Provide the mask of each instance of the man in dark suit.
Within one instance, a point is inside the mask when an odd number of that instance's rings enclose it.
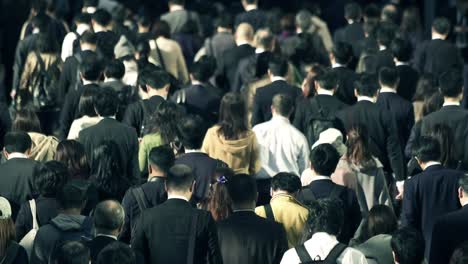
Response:
[[[96,236],[92,240],[87,242],[87,246],[90,248],[91,258],[91,263],[96,263],[98,258],[99,253],[108,245],[116,241],[117,241],[117,237],[122,229],[124,222],[125,215],[124,214],[124,208],[116,201],[109,200],[99,203],[95,208],[93,217],[94,219],[94,225]]]
[[[143,257],[146,263],[207,263],[222,263],[222,260],[219,248],[215,222],[209,212],[196,209],[192,207],[189,202],[194,189],[194,176],[190,168],[185,165],[175,165],[169,170],[166,181],[166,187],[168,194],[168,199],[165,203],[145,211],[140,217],[132,247],[135,251]]]
[[[414,122],[414,109],[412,103],[404,99],[397,94],[397,88],[399,81],[399,76],[396,68],[390,68],[384,67],[379,72],[379,76],[380,92],[376,103],[391,114],[397,128],[402,148],[405,147],[410,135]]]
[[[390,49],[390,45],[395,37],[396,32],[398,29],[391,23],[387,22],[383,22],[379,24],[377,30],[377,34],[376,39],[379,46],[379,50],[376,54],[376,73],[378,73],[381,68],[386,67],[394,67],[395,63],[393,57],[393,55]]]
[[[417,70],[421,73],[432,73],[437,77],[442,73],[450,69],[463,69],[463,61],[458,48],[447,40],[448,35],[451,27],[449,20],[445,18],[436,18],[432,25],[432,39],[421,44],[415,55],[415,63]]]
[[[337,42],[334,46],[330,55],[333,70],[336,74],[338,79],[338,85],[334,95],[341,101],[349,105],[356,103],[356,98],[354,92],[354,83],[358,77],[355,72],[348,68],[348,64],[351,62],[353,54],[351,45],[341,42]]]
[[[253,27],[254,31],[256,31],[261,28],[267,27],[268,18],[266,13],[258,8],[258,0],[241,0],[242,5],[245,10],[245,12],[238,14],[235,19],[235,25],[236,27],[242,23],[247,23],[251,25]]]
[[[397,94],[408,101],[412,102],[416,89],[419,78],[419,74],[409,63],[412,57],[413,50],[410,42],[406,40],[396,38],[392,43],[390,48],[393,54],[395,62],[396,68],[398,72],[400,78],[397,89]]]
[[[463,176],[463,172],[447,169],[442,166],[440,162],[441,154],[441,147],[439,142],[436,138],[422,136],[419,140],[419,145],[417,148],[415,156],[423,172],[405,181],[401,219],[402,226],[407,226],[415,228],[419,230],[423,233],[426,244],[426,257],[429,257],[429,250],[431,243],[432,229],[436,218],[443,215],[459,209],[460,205],[457,194],[459,185],[458,184],[459,178]]]
[[[143,137],[145,123],[150,117],[161,103],[167,98],[170,87],[170,76],[164,71],[143,71],[139,77],[142,81],[141,85],[145,86],[148,99],[138,101],[128,106],[127,108],[122,122],[127,125],[134,128],[136,130],[139,137]]]
[[[358,201],[354,191],[345,187],[333,183],[330,177],[336,169],[340,156],[335,148],[329,144],[321,144],[313,149],[311,152],[310,157],[312,173],[314,176],[312,182],[301,190],[297,197],[299,201],[306,205],[318,199],[323,199],[328,198],[341,200],[346,220],[338,239],[342,243],[347,244],[354,235],[361,221],[361,213]]]
[[[219,242],[224,264],[237,263],[253,264],[256,263],[265,263],[279,264],[284,253],[288,248],[286,233],[284,227],[280,224],[261,217],[255,214],[256,201],[257,197],[257,187],[254,177],[244,174],[240,174],[226,180],[227,188],[232,201],[233,214],[226,219],[218,223],[218,232]]]
[[[468,227],[466,224],[468,217],[468,175],[465,174],[461,176],[459,180],[458,197],[462,206],[464,206],[459,210],[455,211],[442,216],[436,219],[432,231],[431,243],[429,250],[429,264],[449,263],[453,252],[462,242],[465,242],[468,235]]]
[[[444,98],[444,102],[443,106],[440,110],[430,114],[423,118],[421,128],[421,135],[428,135],[435,126],[440,124],[448,126],[452,131],[455,144],[453,154],[455,161],[461,161],[461,166],[464,170],[468,169],[468,139],[467,135],[468,127],[468,111],[464,109],[460,106],[460,102],[463,96],[463,79],[459,71],[452,70],[440,75],[439,82],[440,90]]]
[[[353,2],[346,5],[344,9],[345,18],[348,23],[346,26],[335,31],[334,38],[334,43],[344,42],[352,46],[355,55],[358,50],[357,46],[361,40],[363,40],[365,37],[363,26],[361,22],[362,11],[360,5]]]
[[[103,118],[99,123],[83,130],[79,133],[79,141],[83,144],[86,153],[88,157],[92,157],[94,149],[105,141],[110,140],[116,142],[119,147],[121,157],[123,162],[122,166],[125,171],[123,172],[128,178],[131,183],[135,183],[139,182],[138,151],[138,138],[135,129],[119,122],[114,118],[117,110],[118,102],[117,94],[110,88],[101,88],[95,100],[94,104],[97,114]]]
[[[227,50],[231,49],[236,47],[236,43],[233,34],[233,17],[229,15],[225,14],[219,18],[216,22],[216,33],[211,37],[206,39],[203,47],[206,55],[210,56],[215,58],[218,63],[222,60],[223,53]]]
[[[161,15],[161,20],[166,21],[169,25],[171,30],[171,34],[178,34],[183,32],[188,23],[192,23],[195,28],[196,32],[201,35],[202,33],[202,29],[199,16],[196,12],[190,11],[185,9],[185,0],[169,0],[168,3],[169,8],[169,12]]]
[[[378,81],[372,75],[362,74],[356,83],[355,94],[358,100],[356,104],[339,112],[337,116],[342,122],[347,132],[358,124],[365,125],[370,137],[370,150],[373,156],[377,157],[382,163],[386,172],[393,172],[398,182],[406,178],[405,166],[401,144],[398,135],[398,131],[390,115],[382,108],[375,104],[377,97],[379,88]],[[387,180],[391,182],[393,179],[387,176]]]
[[[26,202],[33,197],[35,188],[34,186],[33,177],[34,172],[39,163],[27,157],[30,152],[32,143],[30,136],[24,132],[9,132],[4,136],[5,147],[4,145],[3,153],[7,160],[6,162],[0,165],[1,178],[0,183],[0,196],[4,197],[9,200],[13,210],[13,219],[15,219],[19,209],[19,206]]]
[[[279,57],[275,57],[270,60],[268,73],[272,82],[272,83],[266,86],[259,88],[256,92],[254,98],[252,118],[252,127],[260,123],[270,120],[272,116],[271,111],[271,106],[273,97],[278,93],[287,94],[296,101],[300,97],[302,96],[302,92],[300,88],[290,85],[287,83],[285,78],[288,72],[288,62],[283,58]]]

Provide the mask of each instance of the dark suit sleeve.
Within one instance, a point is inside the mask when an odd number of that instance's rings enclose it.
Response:
[[[350,189],[350,199],[349,201],[351,202],[350,207],[350,215],[348,216],[350,220],[349,224],[350,224],[351,235],[354,235],[360,224],[362,219],[362,216],[358,200],[356,194],[352,191]]]
[[[400,140],[398,135],[398,131],[395,126],[395,122],[392,121],[390,117],[384,117],[384,128],[386,131],[386,146],[389,160],[390,160],[391,167],[395,176],[398,181],[404,180],[406,177],[406,171],[403,156],[403,149],[401,146]]]
[[[305,109],[305,105],[302,105],[302,103],[298,102],[294,116],[293,125],[300,131],[304,134],[305,134],[305,129],[304,125],[306,117]]]
[[[254,97],[253,104],[252,118],[251,122],[252,127],[253,127],[258,124],[264,122],[262,110],[260,104],[260,96],[262,96],[258,93],[258,89],[257,92]]]
[[[138,130],[142,127],[141,126],[140,122],[138,122],[137,111],[136,112],[137,104],[138,103],[135,103],[131,105],[126,109],[122,122],[123,123]]]
[[[132,195],[130,191],[127,191],[122,201],[122,206],[124,209],[125,214],[124,223],[121,233],[119,235],[118,240],[123,242],[129,244],[131,237],[131,222],[130,224],[131,217],[130,213],[132,212],[132,208],[131,207],[133,199],[132,200]]]
[[[414,108],[412,104],[410,104],[410,106],[408,110],[407,116],[407,120],[406,124],[407,126],[405,132],[405,142],[407,142],[410,136],[412,128],[413,127],[415,123],[414,112]]]
[[[71,83],[72,78],[71,77],[72,68],[71,66],[70,59],[67,59],[63,65],[63,68],[60,77],[58,86],[59,90],[59,98],[64,98],[64,97],[67,93]]]
[[[284,254],[288,249],[288,244],[286,232],[283,226],[281,225],[280,224],[277,233],[278,231],[278,239],[276,251],[276,256],[275,254],[273,264],[279,264],[281,261]]]
[[[412,156],[412,152],[415,145],[421,134],[421,121],[419,121],[419,122],[415,124],[411,130],[410,135],[405,148],[405,154],[407,158],[411,158]]]
[[[140,181],[140,173],[138,157],[138,149],[139,145],[138,141],[138,137],[135,130],[132,129],[132,133],[130,135],[129,141],[130,147],[130,151],[129,155],[131,156],[128,158],[132,160],[129,161],[128,168],[128,174],[130,178],[131,183],[135,185],[139,183]]]
[[[145,213],[142,213],[136,226],[135,238],[132,241],[131,246],[134,250],[136,254],[144,260],[144,263],[150,263],[149,254],[150,250],[149,247],[149,243],[144,231],[145,221]]]
[[[417,200],[415,196],[414,183],[410,180],[405,182],[404,187],[404,191],[402,207],[401,220],[401,227],[409,227],[418,228],[419,224],[418,223],[419,216],[418,215],[419,210]]]
[[[208,263],[213,264],[222,264],[223,262],[219,245],[218,241],[217,228],[213,218],[212,218],[211,214],[207,214],[209,219],[208,220],[208,227],[207,225],[208,231]]]
[[[16,235],[17,241],[21,241],[21,240],[32,228],[32,221],[30,207],[25,205],[27,204],[23,204],[20,208],[15,223]]]
[[[15,50],[15,55],[13,69],[13,85],[12,90],[16,90],[16,92],[19,88],[20,79],[23,69],[27,54],[28,51],[26,46],[24,40],[19,42],[16,51]]]
[[[447,234],[445,228],[445,223],[439,220],[435,223],[433,228],[430,247],[429,264],[433,264],[446,263],[449,259],[451,253],[446,250],[447,247],[450,243],[450,241],[447,241]]]
[[[425,51],[427,43],[422,43],[417,49],[415,53],[414,62],[415,69],[419,71],[419,73],[423,73],[426,59]]]
[[[59,129],[59,133],[58,137],[62,140],[67,138],[69,130],[75,118],[75,111],[77,106],[75,102],[77,96],[78,96],[76,92],[74,91],[69,91],[66,96],[65,99],[60,115],[60,119],[59,121],[60,125]]]

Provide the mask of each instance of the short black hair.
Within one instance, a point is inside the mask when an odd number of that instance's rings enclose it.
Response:
[[[85,43],[95,45],[97,45],[97,35],[93,32],[89,30],[86,30],[80,37],[80,39],[79,39],[81,43]]]
[[[457,247],[453,252],[453,253],[450,259],[450,264],[464,264],[468,263],[468,242],[464,242],[457,246]]]
[[[397,29],[392,23],[388,22],[383,22],[378,26],[377,31],[377,39],[378,43],[386,47],[390,47],[390,46],[392,42],[395,37]]]
[[[343,42],[337,42],[332,49],[332,53],[337,63],[345,65],[349,63],[351,60],[353,56],[353,52],[352,47],[350,44]]]
[[[99,254],[97,260],[97,264],[105,264],[109,263],[118,264],[136,264],[136,256],[134,251],[127,245],[121,242],[116,241],[106,246]]]
[[[357,21],[361,19],[362,14],[362,10],[359,4],[355,2],[351,2],[351,3],[346,4],[344,8],[344,15],[346,19],[350,19],[357,22]]]
[[[191,73],[195,80],[202,82],[207,82],[212,77],[215,72],[216,68],[216,61],[214,57],[208,56],[202,56],[199,60],[192,64],[191,71]]]
[[[341,231],[343,226],[344,218],[343,206],[341,200],[335,199],[327,198],[313,201],[308,205],[309,208],[308,225],[313,234],[320,232],[324,232],[331,235],[337,236]]]
[[[397,86],[400,78],[397,69],[394,67],[384,67],[379,70],[379,81],[382,85],[394,88],[395,87]]]
[[[280,172],[273,177],[271,181],[271,186],[272,190],[280,190],[288,192],[289,194],[293,194],[301,189],[301,182],[299,176],[296,175],[292,173],[282,172]]]
[[[117,111],[118,105],[118,96],[117,94],[112,88],[108,87],[103,87],[99,89],[96,99],[94,100],[94,104],[96,111],[99,115],[103,117],[107,117],[115,115]]]
[[[420,162],[439,161],[440,161],[441,157],[441,147],[439,142],[436,138],[427,136],[421,136],[417,142],[417,145],[414,153]]]
[[[402,62],[406,62],[410,61],[412,56],[413,50],[413,48],[411,44],[408,40],[400,38],[397,38],[392,41],[390,48],[391,52],[392,51],[393,55],[397,60]]]
[[[105,234],[112,234],[112,232],[119,229],[123,226],[125,217],[124,209],[120,203],[116,201],[108,200],[98,203],[95,208],[93,217],[94,221],[94,225],[98,233]]]
[[[49,161],[38,165],[35,169],[33,174],[34,176],[34,185],[39,194],[45,197],[55,197],[57,193],[61,190],[68,180],[70,176],[68,169],[62,162],[56,161]]]
[[[161,89],[168,85],[170,85],[171,82],[169,74],[167,72],[160,70],[156,71],[154,71],[147,75],[146,78],[146,84],[151,88],[157,90]]]
[[[81,242],[79,241],[68,241],[59,246],[59,247],[55,253],[54,260],[55,258],[54,264],[88,264],[90,261],[90,249]]]
[[[464,191],[466,193],[468,193],[468,175],[466,172],[464,175],[460,177],[458,183],[460,188],[461,187]]]
[[[268,67],[271,72],[273,76],[279,76],[283,77],[287,75],[289,67],[288,62],[286,59],[280,56],[273,56],[268,63]]]
[[[379,85],[377,79],[375,75],[364,73],[359,76],[357,81],[355,83],[356,89],[358,94],[362,96],[367,96],[372,97],[376,95],[379,89]]]
[[[101,26],[106,27],[112,22],[112,15],[107,11],[103,9],[98,9],[92,16],[92,20],[94,21]]]
[[[330,176],[335,170],[340,158],[340,156],[336,149],[330,144],[321,144],[316,147],[311,151],[310,156],[310,161],[312,167],[316,173],[322,176]]]
[[[463,89],[463,85],[464,81],[461,72],[457,70],[450,70],[445,72],[440,75],[439,80],[440,92],[441,92],[443,96],[450,97],[456,97],[460,95],[462,93]]]
[[[448,35],[450,31],[451,27],[451,23],[450,22],[447,18],[443,17],[438,17],[433,21],[432,26],[433,30],[438,33],[442,35]]]
[[[281,93],[275,95],[272,100],[272,106],[277,113],[282,116],[287,117],[291,114],[294,108],[294,101],[292,97],[287,94],[281,94]]]
[[[4,148],[7,153],[14,153],[16,152],[21,153],[25,153],[30,149],[32,145],[32,141],[31,138],[28,133],[27,133],[23,131],[17,131],[13,132],[8,132],[4,137]]]
[[[81,184],[77,181],[73,180],[66,183],[57,194],[57,200],[59,205],[62,210],[75,209],[82,209],[86,201],[87,189]]]
[[[400,229],[393,233],[391,240],[391,247],[396,261],[401,264],[407,264],[422,263],[424,256],[425,244],[424,239],[421,233],[417,230],[409,227],[405,227]]]
[[[93,117],[97,116],[97,114],[95,108],[95,100],[99,94],[99,86],[95,84],[91,84],[84,87],[83,92],[80,97],[78,107],[78,116],[81,117],[86,116]]]
[[[107,78],[114,78],[119,80],[123,78],[125,74],[125,66],[122,61],[115,59],[114,59],[110,61],[106,65],[104,73]]]
[[[257,198],[257,186],[255,178],[256,177],[245,174],[238,174],[229,179],[227,183],[227,187],[229,195],[234,205],[241,205],[249,203],[255,202]]]
[[[100,78],[102,73],[102,65],[96,53],[92,51],[83,51],[82,61],[79,67],[80,72],[82,77],[86,80],[91,81],[99,81]]]
[[[168,2],[173,4],[180,5],[185,5],[185,0],[169,0]]]
[[[31,24],[33,28],[35,28],[39,29],[39,32],[44,33],[48,32],[48,29],[51,19],[49,16],[42,12],[34,16],[31,20]]]
[[[208,128],[206,124],[202,118],[198,116],[189,115],[184,117],[179,121],[177,126],[181,141],[185,149],[200,149],[203,143],[204,138]]]
[[[216,27],[219,27],[229,29],[233,29],[234,25],[234,20],[232,16],[232,15],[227,14],[223,14],[217,18],[215,22]]]
[[[173,166],[175,161],[175,157],[173,149],[166,145],[162,145],[151,149],[151,150],[148,157],[148,161],[150,165],[156,166],[162,171],[167,173],[172,166]]]
[[[161,36],[166,38],[170,38],[171,34],[171,30],[170,26],[167,22],[163,20],[158,20],[160,21],[156,21],[153,27],[153,31],[156,37],[157,37]]]
[[[91,22],[91,15],[87,13],[81,13],[77,15],[73,18],[75,24],[90,24]]]
[[[83,6],[86,7],[97,7],[99,3],[99,0],[83,0]]]
[[[323,73],[316,76],[315,79],[318,83],[321,88],[327,90],[332,90],[337,88],[338,84],[338,76],[336,72],[334,70],[330,69],[326,69]]]
[[[166,185],[168,190],[185,191],[189,189],[192,185],[195,179],[191,168],[186,165],[181,164],[177,164],[170,168],[167,174]]]

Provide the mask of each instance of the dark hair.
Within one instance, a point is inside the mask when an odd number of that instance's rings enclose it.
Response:
[[[421,30],[421,23],[420,10],[415,6],[414,6],[406,8],[403,12],[403,13],[401,21],[401,25],[400,27],[402,32],[407,33],[419,33],[417,32]]]
[[[169,0],[168,2],[172,4],[179,5],[185,5],[185,0]]]
[[[446,167],[456,169],[458,164],[454,157],[454,143],[455,145],[454,137],[452,129],[448,126],[444,124],[437,124],[431,128],[430,132],[430,136],[438,140],[440,144],[441,150],[441,156],[440,160],[442,164]]]
[[[96,53],[92,51],[84,51],[83,53],[81,65],[80,63],[79,67],[80,73],[82,77],[86,80],[91,81],[97,81],[101,78],[102,70],[101,63]]]
[[[376,165],[369,148],[369,137],[367,127],[361,124],[356,124],[348,131],[347,136],[346,147],[347,145],[347,151],[346,156],[348,161],[354,164],[363,166],[368,167],[372,167],[376,166]]]
[[[173,142],[178,136],[178,130],[177,125],[181,117],[181,112],[177,105],[170,101],[164,101],[159,104],[154,112],[149,119],[149,124],[150,124],[144,133],[145,134],[159,133],[163,142],[166,144]]]
[[[423,102],[423,104],[422,115],[425,116],[429,115],[429,114],[439,110],[442,108],[444,101],[444,99],[442,95],[438,92],[437,92],[433,94],[428,98],[425,98]]]
[[[367,238],[366,240],[377,235],[383,234],[387,234],[391,235],[398,227],[398,222],[396,217],[392,209],[385,205],[375,205],[369,212],[366,222],[365,232],[367,233]]]
[[[80,41],[81,43],[85,43],[93,45],[97,45],[97,35],[93,32],[89,30],[86,30],[80,37]]]
[[[328,71],[328,70],[323,67],[322,65],[318,64],[312,64],[306,76],[304,81],[307,88],[308,86],[309,90],[309,95],[306,97],[310,98],[313,97],[316,92],[315,81],[323,74]]]
[[[97,24],[101,26],[106,27],[112,22],[112,15],[107,11],[103,9],[99,9],[97,10],[92,15],[92,20],[96,22]]]
[[[228,180],[227,185],[228,193],[231,198],[233,205],[243,205],[249,203],[255,202],[257,198],[257,186],[255,178],[256,177],[245,174],[238,174]]]
[[[35,43],[35,51],[39,52],[40,53],[54,54],[58,54],[59,49],[56,40],[51,34],[47,33],[39,33],[37,36]]]
[[[122,61],[116,59],[112,59],[114,60],[108,61],[104,71],[105,76],[108,78],[114,78],[119,80],[123,78],[125,74],[125,67]]]
[[[94,222],[94,226],[97,232],[103,234],[111,234],[115,231],[119,229],[123,226],[125,217],[124,209],[120,203],[116,201],[108,200],[100,203],[96,205],[93,216]]]
[[[329,91],[337,88],[339,79],[336,72],[330,69],[326,69],[323,73],[316,76],[315,79],[318,83],[320,87],[321,88]]]
[[[343,226],[343,222],[344,214],[341,201],[340,200],[325,198],[327,199],[322,199],[313,201],[308,205],[309,209],[309,214],[307,224],[312,235],[319,232],[324,232],[328,234],[336,236],[340,233]]]
[[[372,3],[365,6],[363,11],[365,19],[377,19],[377,21],[380,17],[380,10],[379,8],[376,4]]]
[[[308,10],[302,9],[297,14],[295,18],[296,26],[305,32],[306,31],[310,28],[312,22],[311,21],[312,15]]]
[[[83,6],[86,7],[97,7],[99,3],[99,0],[83,0]]]
[[[395,37],[397,28],[396,27],[393,23],[387,22],[382,22],[377,29],[377,39],[378,43],[386,47],[389,47]]]
[[[379,89],[378,81],[377,80],[374,75],[373,75],[365,73],[360,75],[358,79],[355,83],[356,89],[358,94],[362,96],[367,96],[372,97],[376,95]]]
[[[216,61],[214,57],[208,56],[202,56],[197,62],[193,63],[191,69],[191,73],[195,80],[199,81],[203,83],[209,81],[209,80],[213,75],[216,69]]]
[[[436,138],[427,136],[421,136],[418,141],[417,144],[415,152],[415,156],[417,157],[420,162],[439,161],[440,161],[441,157],[441,147],[439,142]]]
[[[148,157],[149,164],[156,166],[161,170],[166,173],[168,172],[170,168],[174,165],[175,160],[175,156],[173,151],[172,148],[171,148],[166,145],[162,145],[164,146],[159,146],[151,149],[151,150]]]
[[[32,0],[31,3],[31,9],[32,9],[37,13],[45,13],[47,6],[47,2],[43,0]]]
[[[294,101],[292,97],[287,94],[277,94],[273,97],[272,102],[272,106],[277,113],[282,116],[287,117],[293,112],[294,106]]]
[[[400,78],[397,70],[395,67],[389,68],[391,67],[382,67],[379,71],[379,81],[382,85],[387,86],[395,89],[398,84]]]
[[[453,252],[453,253],[450,259],[450,264],[464,264],[468,263],[468,242],[464,242],[457,246],[457,247]]]
[[[353,52],[352,47],[350,44],[343,42],[337,42],[332,49],[332,53],[337,63],[345,65],[349,63],[351,60],[353,56]]]
[[[24,108],[17,111],[16,114],[15,119],[12,125],[12,131],[34,132],[41,133],[41,126],[39,118],[33,110],[28,108]]]
[[[144,15],[138,16],[137,19],[137,23],[142,26],[145,27],[151,27],[152,22],[152,18],[149,15],[145,14]]]
[[[98,90],[98,93],[94,101],[94,106],[96,110],[98,115],[104,117],[112,116],[116,114],[118,106],[118,96],[117,94],[112,88],[108,87],[103,87]]]
[[[217,18],[215,22],[216,27],[219,27],[229,29],[233,29],[234,25],[234,20],[232,16],[232,15],[227,14],[223,14]]]
[[[167,22],[163,20],[158,20],[160,21],[156,21],[153,26],[153,31],[156,37],[156,38],[160,36],[164,37],[165,38],[170,38],[171,36],[171,31],[170,26]]]
[[[42,33],[48,33],[49,31],[49,27],[51,20],[51,18],[43,12],[39,12],[38,14],[34,16],[31,20],[31,24],[33,28],[35,28],[39,29],[39,32]]]
[[[289,194],[293,194],[301,189],[301,182],[298,176],[294,174],[285,172],[280,172],[273,177],[271,181],[271,188],[274,190],[280,190],[288,192]]]
[[[283,77],[287,75],[289,67],[288,62],[287,60],[282,57],[278,56],[275,56],[271,58],[268,63],[268,67],[270,71],[273,76],[279,76]]]
[[[462,188],[465,193],[468,193],[468,175],[466,172],[464,175],[460,177],[458,183],[460,188]]]
[[[246,111],[245,102],[240,94],[229,92],[223,96],[220,106],[219,117],[219,133],[223,136],[228,140],[236,140],[242,137],[247,130]]]
[[[83,146],[80,142],[73,140],[64,140],[58,144],[54,159],[61,162],[67,166],[71,178],[79,179],[81,178],[88,179],[90,171],[88,160]]]
[[[212,183],[211,190],[209,198],[207,202],[207,210],[211,212],[211,214],[215,221],[220,221],[226,219],[232,212],[232,200],[229,194],[227,187],[227,183],[234,177],[234,173],[231,169],[227,168],[218,168],[215,173],[217,177]],[[225,181],[217,181],[224,176]]]
[[[407,264],[422,263],[424,256],[425,244],[424,239],[421,233],[417,230],[409,227],[405,227],[400,229],[393,233],[391,241],[391,247],[396,261],[401,264]]]
[[[406,62],[410,61],[412,56],[413,48],[410,42],[407,40],[401,38],[397,38],[392,41],[390,48],[391,52],[392,51],[393,55],[397,60],[402,62]]]
[[[88,264],[90,261],[90,249],[81,242],[79,241],[68,241],[61,245],[60,245],[56,252],[54,253],[54,257],[52,257],[56,260],[52,263],[59,264]]]
[[[98,255],[97,264],[105,264],[109,263],[118,264],[136,264],[136,256],[134,251],[127,245],[121,242],[116,241],[106,246]]]
[[[174,190],[179,191],[185,191],[189,189],[192,185],[195,179],[191,168],[186,165],[180,164],[176,165],[175,165],[169,169],[166,180],[166,186],[168,191]]]
[[[432,96],[433,94],[438,93],[437,84],[436,85],[437,82],[435,78],[432,74],[426,73],[421,75],[420,75],[419,79],[417,83],[416,90],[415,94],[413,98],[413,101],[423,101],[428,98]]]
[[[9,132],[5,135],[4,140],[4,148],[7,153],[16,153],[14,152],[24,153],[31,148],[32,144],[32,142],[31,138],[26,132],[22,131],[17,131],[15,132]]]
[[[151,73],[146,76],[146,85],[147,85],[151,88],[157,90],[164,88],[166,87],[164,86],[170,85],[170,77],[168,73],[164,71],[152,71]]]
[[[91,15],[87,13],[78,13],[73,19],[74,23],[77,24],[91,24]]]
[[[442,35],[448,35],[450,31],[451,27],[451,23],[450,22],[447,18],[443,17],[439,17],[433,20],[432,27],[434,31]]]
[[[16,240],[16,235],[15,224],[12,219],[11,217],[4,219],[0,219],[0,256],[2,259],[5,258],[8,253],[8,249],[12,242]]]
[[[351,2],[351,3],[346,4],[344,8],[344,15],[346,19],[350,19],[356,22],[357,22],[361,19],[362,13],[362,11],[360,5],[355,2]]]
[[[178,130],[178,134],[180,135],[180,139],[185,149],[201,149],[205,135],[207,130],[207,126],[202,118],[198,116],[186,116],[181,119],[177,124]]]
[[[84,87],[83,92],[80,97],[78,107],[78,117],[89,116],[89,117],[93,117],[97,116],[97,114],[95,108],[95,101],[100,89],[97,85],[88,85]]]
[[[439,78],[439,82],[440,90],[443,96],[450,97],[456,97],[460,95],[462,93],[463,89],[463,78],[461,72],[457,70],[449,70],[449,71],[442,73]]]
[[[296,28],[295,19],[295,14],[291,13],[283,14],[280,20],[280,26],[282,31],[295,32]]]
[[[86,191],[78,182],[74,181],[69,181],[61,188],[57,194],[57,200],[62,210],[75,209],[82,209],[86,202]]]
[[[320,175],[330,177],[335,170],[340,158],[340,156],[336,149],[330,144],[321,144],[316,147],[311,151],[310,155],[310,159],[311,165],[315,172]]]
[[[68,180],[69,178],[69,173],[66,166],[62,163],[57,161],[49,161],[38,165],[35,169],[33,174],[34,176],[34,185],[39,194],[45,197],[55,197],[57,193],[61,190]]]

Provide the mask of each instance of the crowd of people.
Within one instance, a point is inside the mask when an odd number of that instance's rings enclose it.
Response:
[[[332,31],[321,17],[319,6],[308,3],[294,13],[280,9],[262,10],[257,0],[241,0],[243,12],[235,14],[220,2],[211,4],[216,16],[208,17],[186,7],[184,0],[168,0],[168,13],[137,12],[122,2],[103,0],[83,0],[71,23],[60,11],[62,0],[31,0],[30,18],[23,25],[15,55],[9,105],[0,101],[0,146],[3,150],[0,165],[0,263],[64,264],[209,263],[285,264],[314,263],[373,264],[467,264],[468,249],[468,111],[463,100],[466,47],[462,40],[468,31],[459,21],[468,21],[468,8],[460,1],[457,12],[466,20],[438,17],[432,21],[431,37],[426,39],[417,5],[350,2],[342,6],[347,24]]]

